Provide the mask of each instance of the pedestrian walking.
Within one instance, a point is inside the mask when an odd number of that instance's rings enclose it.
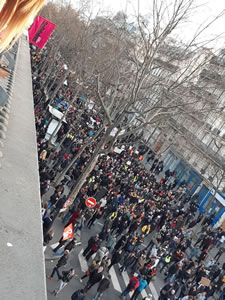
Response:
[[[129,293],[136,290],[139,285],[139,281],[138,277],[134,276],[130,279],[130,280],[127,286],[121,294],[120,296],[121,298],[125,298]]]
[[[72,279],[76,276],[75,271],[72,267],[71,269],[67,271],[63,271],[58,282],[59,284],[58,283],[58,288],[53,291],[52,294],[55,296],[57,296],[59,293],[70,281]]]
[[[101,266],[96,270],[94,270],[94,271],[90,273],[88,281],[84,289],[85,293],[86,292],[90,289],[91,289],[92,286],[96,284],[100,281],[101,281],[103,274],[103,267]]]
[[[109,271],[113,265],[119,263],[121,261],[122,257],[122,250],[117,250],[119,251],[114,252],[113,256],[112,254],[111,263],[109,267],[108,270]]]
[[[140,279],[138,287],[135,289],[133,294],[131,298],[131,300],[136,300],[138,296],[147,286],[147,280],[146,282],[145,277],[142,278],[144,279]]]
[[[87,255],[90,250],[91,252],[92,245],[99,239],[98,235],[94,235],[93,237],[92,235],[88,241],[88,244],[84,251],[82,255],[85,256]]]
[[[100,245],[102,241],[102,240],[99,239],[97,240],[91,245],[91,249],[90,250],[85,257],[87,261],[88,261],[93,254],[95,254],[100,247]]]
[[[60,278],[59,268],[61,268],[63,266],[67,264],[69,256],[69,251],[67,250],[65,250],[64,255],[60,258],[55,267],[54,267],[52,272],[50,276],[48,276],[48,279],[51,280],[54,276],[55,272],[57,275],[59,280]]]
[[[80,281],[81,283],[83,279],[89,276],[91,272],[92,272],[96,269],[98,269],[101,264],[101,261],[99,261],[93,260],[89,267],[88,268],[88,269],[85,273],[80,279]]]
[[[81,289],[76,291],[72,294],[71,299],[72,300],[85,300],[85,293],[83,289]]]
[[[224,252],[225,254],[225,246],[223,246],[219,248],[215,256],[215,260],[218,262],[218,261],[222,255]]]
[[[110,277],[109,273],[105,278],[101,279],[101,281],[99,283],[96,294],[95,295],[92,300],[96,300],[100,299],[105,291],[109,288],[110,284],[111,275]]]

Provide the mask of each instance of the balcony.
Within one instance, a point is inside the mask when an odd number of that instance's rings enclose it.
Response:
[[[193,146],[194,147],[198,149],[203,155],[208,157],[209,159],[215,163],[221,168],[222,167],[225,171],[225,162],[223,157],[214,151],[205,144],[199,139],[191,132],[188,130],[182,125],[171,118],[169,118],[169,122],[173,129],[182,134]]]

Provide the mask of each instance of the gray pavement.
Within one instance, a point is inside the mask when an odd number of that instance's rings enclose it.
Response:
[[[70,299],[73,292],[84,287],[87,281],[86,277],[81,283],[79,278],[84,275],[84,273],[87,269],[87,263],[81,254],[83,250],[87,247],[87,242],[91,235],[97,234],[101,231],[104,221],[103,217],[89,230],[86,226],[77,238],[83,243],[75,248],[70,255],[68,263],[65,267],[61,268],[59,271],[68,270],[72,267],[75,268],[78,277],[73,279],[57,296],[57,299],[63,300]],[[47,279],[47,276],[51,274],[53,267],[56,265],[58,257],[54,256],[50,245],[56,244],[61,237],[64,227],[59,217],[55,221],[52,229],[55,233],[54,237],[46,249],[45,253],[46,263],[46,271],[47,291],[48,299],[51,300],[55,299],[56,297],[52,295],[52,291],[58,286],[57,276],[51,280]],[[128,283],[130,274],[127,272],[120,273],[118,265],[111,267],[110,273],[112,278],[112,282],[109,289],[102,297],[103,300],[106,299],[111,300],[120,299],[121,290],[122,292]],[[151,293],[153,296],[153,300],[157,300],[159,295],[160,290],[164,285],[164,276],[158,272],[155,279],[150,284],[143,293],[139,296],[139,300],[143,299],[147,294]],[[96,285],[89,290],[85,299],[92,299],[95,294],[98,286]],[[218,249],[214,247],[210,252],[205,262],[206,263],[215,256]],[[194,240],[195,241],[197,237],[197,233],[200,229],[199,225],[193,228]],[[47,201],[55,189],[51,188],[50,192],[42,200]],[[151,238],[151,234],[146,237],[143,247],[148,244]],[[224,261],[224,255],[220,259],[221,265]],[[65,193],[68,194],[68,189],[65,189]],[[163,174],[159,174],[159,179]]]
[[[71,267],[75,268],[78,278],[73,279],[60,293],[57,297],[57,299],[69,299],[74,291],[81,288],[84,288],[87,279],[84,279],[82,284],[79,279],[83,274],[82,269],[84,272],[87,268],[87,264],[85,260],[81,254],[83,250],[86,246],[88,240],[91,235],[99,233],[101,231],[104,219],[100,219],[90,230],[86,227],[82,230],[81,235],[81,240],[82,244],[76,247],[70,255],[69,261],[67,265],[60,270],[69,270]],[[128,272],[123,272],[121,276],[117,265],[111,268],[110,273],[112,277],[112,283],[107,293],[101,298],[105,300],[106,294],[109,300],[119,299],[119,296],[122,290],[124,290],[129,280],[129,276]],[[147,288],[138,299],[141,299],[149,293],[152,293],[155,297],[153,298],[154,300],[158,299],[158,295],[161,288],[164,284],[163,279],[161,274],[158,274],[156,279]],[[53,268],[56,264],[57,260],[52,255],[52,251],[49,245],[46,250],[46,276],[50,275]],[[55,235],[52,241],[51,240],[51,245],[57,243],[61,236],[64,227],[59,218],[55,222],[53,228]],[[47,279],[47,287],[48,299],[52,300],[56,298],[51,294],[53,290],[57,287],[57,278],[55,275],[55,278],[51,280]],[[97,285],[89,291],[85,299],[92,299],[95,293],[96,293]],[[146,239],[145,243],[148,243],[149,239],[150,238]]]

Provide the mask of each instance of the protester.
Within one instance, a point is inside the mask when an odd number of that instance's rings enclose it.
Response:
[[[58,261],[55,267],[54,267],[52,272],[50,276],[48,276],[48,279],[51,280],[54,276],[54,275],[56,272],[59,280],[60,278],[59,268],[61,268],[61,267],[66,265],[68,261],[69,255],[69,251],[67,250],[65,250],[64,254]]]
[[[130,280],[129,283],[125,289],[121,294],[120,296],[123,298],[124,298],[131,292],[135,290],[136,290],[139,285],[139,281],[138,277],[133,276]]]
[[[156,155],[150,156],[151,164],[149,173],[140,162],[141,153],[136,153],[136,146],[125,146],[121,153],[111,152],[99,156],[95,165],[83,184],[68,210],[62,217],[66,227],[72,223],[74,227],[74,236],[79,230],[82,241],[82,233],[85,227],[91,230],[97,220],[103,225],[101,232],[89,238],[82,254],[88,262],[92,255],[96,255],[81,280],[88,276],[85,293],[95,284],[105,282],[102,278],[104,272],[106,279],[111,268],[117,264],[120,272],[131,272],[130,282],[122,293],[122,297],[133,291],[132,300],[137,299],[139,295],[157,274],[159,269],[167,284],[160,290],[159,300],[175,299],[175,294],[181,298],[204,297],[218,293],[223,286],[223,276],[224,272],[219,263],[224,252],[224,235],[222,231],[211,227],[211,217],[202,218],[197,211],[197,206],[192,197],[187,194],[188,190],[185,183],[180,183],[175,172],[168,170],[160,181],[157,177],[157,173],[163,170],[163,162]],[[76,129],[70,128],[69,135],[64,127],[57,134],[57,142],[62,144],[55,155],[53,150],[54,163],[47,157],[50,151],[44,138],[46,131],[45,122],[49,122],[50,117],[45,111],[46,104],[35,95],[35,101],[40,107],[36,123],[40,162],[39,166],[41,182],[41,192],[44,207],[43,228],[46,246],[51,238],[51,227],[64,203],[63,192],[70,191],[76,186],[80,176],[85,169],[102,136],[101,135],[89,146],[85,149],[85,145],[90,139],[89,132],[93,136],[102,127],[101,113],[90,110],[84,105],[78,95],[75,107],[80,112],[80,117],[73,111],[68,113],[67,130],[74,120],[79,124]],[[77,154],[83,146],[82,155],[74,161],[62,182],[54,187],[52,182],[60,173],[59,167]],[[52,251],[56,252],[63,245],[70,253],[74,247],[74,240],[65,241],[61,238],[58,246]],[[207,265],[208,257],[216,247],[220,247],[215,256],[218,268]],[[204,287],[200,293],[198,286],[203,277],[210,279],[212,284],[210,288]],[[96,197],[97,203],[94,208],[86,208],[85,201],[89,196]],[[66,98],[67,93],[63,89],[58,92],[54,101],[55,105],[59,105],[58,99]],[[39,89],[42,82],[41,77],[33,80],[34,89]],[[99,287],[93,299],[99,299],[104,290]],[[126,144],[131,144],[132,136],[122,140]],[[196,241],[193,237],[193,232],[201,230]],[[62,263],[58,263],[52,273],[52,278]],[[32,57],[32,64],[36,64],[36,51]],[[49,198],[50,187],[56,189]],[[47,209],[43,199],[49,199]],[[201,229],[195,229],[198,225],[202,221]],[[59,106],[61,112],[65,112],[65,108]],[[135,271],[139,274],[138,278],[134,276]],[[77,291],[76,297],[81,293]]]
[[[54,290],[52,294],[55,296],[57,296],[62,289],[70,282],[70,280],[76,276],[75,274],[75,270],[73,269],[68,270],[70,271],[63,271],[61,277],[60,275],[59,284],[58,288]]]
[[[81,289],[76,291],[72,294],[71,299],[72,300],[84,300],[85,298],[85,293],[83,289]]]
[[[104,277],[99,283],[96,294],[95,295],[92,300],[96,300],[100,299],[105,291],[109,288],[110,284],[110,282],[111,276],[108,274],[105,279]]]

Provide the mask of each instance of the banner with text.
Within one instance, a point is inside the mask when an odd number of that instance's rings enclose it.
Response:
[[[29,30],[29,42],[42,49],[46,43],[54,29],[56,25],[47,20],[39,16],[37,16],[34,21],[32,25]]]

